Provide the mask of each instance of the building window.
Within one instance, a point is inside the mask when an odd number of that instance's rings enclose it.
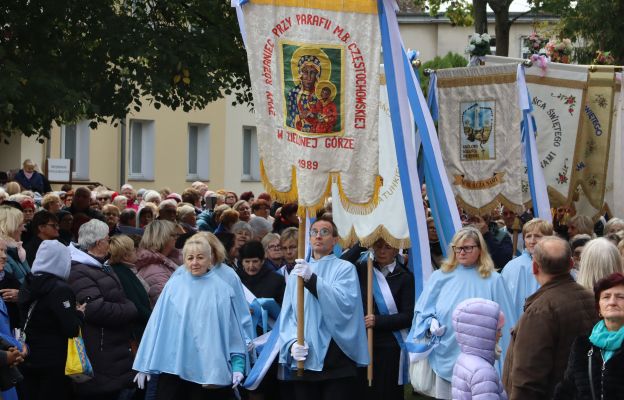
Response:
[[[61,126],[61,158],[72,160],[72,179],[85,180],[89,180],[89,144],[90,134],[89,121],[82,121],[78,123]]]
[[[132,120],[130,124],[129,163],[129,179],[140,180],[154,180],[154,122],[145,120]]]
[[[188,124],[188,161],[187,180],[209,180],[210,147],[209,126],[208,124]]]
[[[255,127],[243,127],[243,166],[242,181],[260,181],[259,155],[258,150],[257,133]]]

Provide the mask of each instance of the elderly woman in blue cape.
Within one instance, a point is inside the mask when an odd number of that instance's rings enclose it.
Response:
[[[497,302],[505,314],[513,316],[511,312],[511,297],[500,275],[495,272],[493,261],[488,253],[486,244],[478,229],[471,227],[465,227],[458,231],[453,238],[449,251],[450,257],[442,264],[441,268],[432,274],[416,304],[413,325],[408,340],[416,340],[429,345],[417,350],[422,354],[416,354],[421,360],[411,367],[412,382],[416,389],[439,399],[451,399],[451,380],[456,359],[461,351],[456,341],[452,321],[453,311],[460,302],[469,298],[482,298]],[[504,322],[501,354],[510,341],[510,332],[516,321],[513,317]],[[496,363],[500,374],[502,366]],[[415,349],[407,349],[414,354]],[[415,354],[409,355],[414,359]],[[428,367],[424,358],[428,360]]]
[[[157,393],[158,400],[191,398],[212,399],[234,399],[233,387],[240,385],[248,366],[245,338],[235,306],[236,294],[226,282],[213,272],[213,259],[211,245],[204,236],[196,235],[187,241],[183,250],[185,271],[173,275],[167,283],[153,311],[144,333],[133,367],[139,373],[135,379],[141,388],[151,374],[159,374]]]
[[[523,312],[525,302],[526,298],[532,295],[538,290],[540,286],[533,274],[532,264],[533,260],[533,252],[535,247],[543,237],[553,235],[553,227],[551,223],[545,220],[536,218],[531,220],[524,224],[522,231],[525,247],[521,255],[509,261],[502,271],[501,275],[512,296],[513,316],[517,321]]]

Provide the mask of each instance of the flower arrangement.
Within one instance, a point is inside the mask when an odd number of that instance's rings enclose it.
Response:
[[[546,53],[550,58],[552,62],[555,62],[569,64],[571,61],[571,57],[573,50],[573,48],[571,40],[567,38],[561,39],[563,40],[552,39],[545,45]]]
[[[482,57],[486,55],[491,54],[490,49],[490,43],[491,37],[486,33],[480,34],[475,32],[470,39],[469,44],[466,48],[466,53],[473,57]]]
[[[613,56],[610,51],[603,51],[600,50],[596,51],[596,56],[593,61],[593,64],[598,65],[613,65],[615,64],[615,60]]]
[[[529,49],[530,54],[539,54],[541,50],[546,42],[546,39],[540,37],[538,33],[534,31],[534,32],[531,33],[527,39],[528,51]]]

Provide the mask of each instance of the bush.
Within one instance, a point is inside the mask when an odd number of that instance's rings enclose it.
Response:
[[[422,64],[420,68],[420,72],[419,76],[421,88],[426,98],[429,84],[429,77],[424,75],[424,71],[427,69],[432,69],[434,70],[461,67],[466,67],[469,61],[463,56],[457,53],[449,52],[443,57],[437,56],[432,60],[426,62]]]

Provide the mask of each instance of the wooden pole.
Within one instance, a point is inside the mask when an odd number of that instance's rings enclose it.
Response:
[[[297,282],[297,344],[304,346],[304,281],[302,277],[298,277]],[[306,219],[300,219],[298,233],[298,258],[301,259],[305,258]],[[304,368],[304,361],[297,361],[297,376],[303,376]]]
[[[518,237],[520,230],[520,221],[519,217],[516,216],[513,223],[512,228],[513,233],[512,238],[512,258],[515,258],[518,245]]]
[[[373,262],[372,257],[369,256],[367,260],[367,315],[371,315],[374,313],[373,304]],[[372,387],[373,373],[373,327],[367,328],[368,340],[369,364],[367,368],[367,375],[368,383],[369,387]]]

